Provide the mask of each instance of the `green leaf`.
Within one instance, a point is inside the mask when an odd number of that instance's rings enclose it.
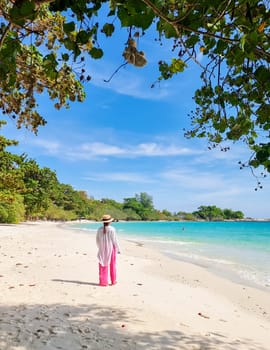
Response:
[[[62,58],[64,61],[68,61],[69,59],[69,55],[65,53],[66,54],[62,54]]]
[[[261,126],[261,127],[265,125],[266,129],[267,130],[270,126],[270,117],[269,119],[270,111],[270,105],[265,103],[259,107],[256,112],[257,115],[257,119],[256,124]]]
[[[207,49],[209,50],[213,48],[215,46],[216,42],[216,40],[215,39],[210,37],[204,36],[203,40]]]
[[[172,74],[173,73],[183,72],[186,66],[187,66],[186,64],[183,60],[177,59],[172,59],[171,70]]]
[[[11,21],[16,24],[20,26],[23,26],[25,22],[25,20],[21,15],[19,9],[15,7],[14,7],[10,9],[9,14]]]
[[[262,66],[259,66],[256,70],[254,74],[257,80],[262,82],[266,82],[270,80],[270,73],[269,68],[265,68],[267,67],[260,65]]]
[[[243,52],[245,48],[246,38],[247,40],[247,35],[243,35],[240,39],[240,46],[242,50]]]
[[[66,49],[69,50],[74,51],[76,44],[74,42],[67,38],[66,37],[63,41],[63,43]]]
[[[91,34],[86,31],[83,30],[78,33],[76,38],[76,42],[83,45],[84,44],[85,44],[89,41]]]
[[[76,44],[75,43],[73,51],[74,55],[74,61],[76,61],[77,57],[80,56],[81,52],[81,51],[78,45]]]
[[[14,5],[9,11],[9,15],[11,19],[12,22],[19,25],[19,26],[23,26],[28,18],[28,20],[34,20],[36,14],[35,10],[35,6],[34,2],[25,0],[21,3],[18,2],[17,7],[15,3]]]
[[[3,64],[1,64],[0,67],[0,79],[3,81],[5,81],[7,77],[8,71],[8,66]]]
[[[56,68],[58,64],[56,59],[54,55],[55,54],[49,54],[44,57],[43,62],[44,69],[46,73],[46,75],[52,79],[56,78],[57,74]]]
[[[34,1],[23,1],[21,8],[20,6],[20,11],[21,15],[28,18],[32,16],[33,15],[35,10],[35,6]]]
[[[74,22],[70,22],[68,23],[64,23],[63,25],[63,29],[65,33],[69,33],[73,31],[75,31],[75,24]]]
[[[249,35],[249,41],[251,44],[256,45],[258,42],[258,34],[257,29],[256,31],[252,31]]]
[[[228,43],[224,42],[226,41],[220,40],[217,42],[217,44],[215,49],[215,53],[222,54],[224,51],[225,50],[228,48]]]
[[[191,48],[200,41],[200,39],[198,35],[192,35],[186,40],[186,44],[188,48],[189,47]]]
[[[257,160],[261,163],[269,159],[270,154],[269,153],[266,149],[261,149],[263,150],[258,151],[256,155]]]
[[[168,23],[163,21],[159,21],[157,24],[157,29],[160,33],[165,35],[166,38],[171,38],[176,37],[176,32],[172,25],[171,25]]]
[[[128,27],[133,26],[144,29],[145,31],[151,25],[154,17],[152,10],[146,7],[140,2],[133,0],[129,0],[131,1],[126,2],[124,6],[120,6],[118,9],[118,17],[123,27]]]
[[[113,33],[115,29],[114,25],[109,23],[108,23],[104,24],[104,25],[102,29],[102,32],[108,37],[112,36]]]
[[[103,55],[103,50],[98,48],[97,48],[93,47],[95,48],[92,48],[89,52],[92,58],[96,59],[100,59]]]

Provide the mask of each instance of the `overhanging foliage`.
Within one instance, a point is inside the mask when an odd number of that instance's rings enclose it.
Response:
[[[159,61],[160,76],[157,81],[168,79],[185,70],[191,60],[196,62],[201,68],[201,86],[195,93],[196,110],[191,113],[192,129],[186,131],[186,137],[203,137],[208,139],[210,149],[226,141],[243,141],[251,152],[250,160],[241,163],[241,167],[248,166],[255,168],[262,166],[266,172],[270,172],[270,144],[269,140],[270,110],[270,72],[269,68],[270,56],[270,14],[268,1],[244,0],[233,1],[223,0],[126,0],[112,1],[62,0],[18,0],[12,1],[0,0],[0,17],[1,21],[0,34],[0,107],[2,111],[17,120],[18,127],[25,125],[37,133],[38,127],[46,123],[45,118],[38,113],[37,94],[47,91],[56,108],[67,107],[70,101],[83,101],[85,97],[82,83],[91,79],[80,65],[85,59],[85,55],[89,55],[94,59],[102,59],[103,51],[99,44],[100,34],[109,37],[117,34],[115,24],[116,20],[123,27],[129,28],[127,47],[122,49],[127,62],[139,67],[145,66],[147,60],[143,52],[137,50],[136,41],[139,36],[143,36],[154,29],[159,40],[174,40],[173,50],[174,56],[170,62]],[[104,14],[104,8],[107,13],[104,24],[100,22],[100,13]],[[206,65],[201,65],[200,56],[205,57]]]

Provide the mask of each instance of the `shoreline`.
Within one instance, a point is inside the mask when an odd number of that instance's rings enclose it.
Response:
[[[222,266],[215,267],[217,266],[211,266],[209,263],[207,264],[202,261],[194,261],[194,260],[182,257],[176,257],[172,255],[174,254],[168,253],[168,254],[160,252],[164,255],[170,258],[171,259],[187,263],[193,265],[197,266],[208,271],[216,276],[224,279],[229,281],[233,283],[239,284],[245,287],[249,287],[253,288],[269,293],[269,299],[270,297],[270,284],[264,284],[255,283],[257,282],[251,280],[245,279],[242,277],[235,271],[231,269],[226,266]]]
[[[124,228],[124,233],[118,230],[118,235],[131,242],[135,242],[140,244],[144,244],[148,248],[156,250],[162,254],[174,260],[186,262],[207,269],[216,275],[224,278],[236,283],[240,283],[247,286],[270,292],[270,285],[269,274],[265,266],[268,266],[267,262],[262,266],[254,266],[249,264],[253,261],[245,260],[241,261],[233,259],[233,257],[226,254],[222,257],[223,252],[220,252],[221,256],[218,257],[211,254],[207,253],[207,249],[202,253],[195,250],[185,250],[185,252],[175,248],[175,244],[179,243],[178,241],[172,242],[166,240],[162,241],[159,240],[155,241],[154,238],[149,240],[147,236],[137,236],[128,232],[128,226]],[[78,226],[72,227],[72,222],[63,226],[63,228],[80,230],[83,232],[88,232],[95,231],[95,228],[85,228]],[[143,223],[141,222],[132,222],[129,224],[138,223]],[[99,223],[94,222],[95,226],[99,225]],[[127,222],[119,222],[124,224]],[[181,244],[185,244],[185,242],[181,242]],[[226,222],[231,223],[231,220]],[[89,222],[91,225],[93,222]],[[149,222],[150,225],[153,222]]]
[[[186,220],[182,219],[176,220],[120,220],[116,219],[112,222],[114,223],[121,222],[183,222],[187,223],[188,222],[270,222],[270,218],[246,218],[242,219],[234,219],[214,220],[210,221],[201,219],[200,221],[199,219],[192,221],[194,220]],[[95,220],[81,219],[77,219],[77,220],[62,222],[63,223],[100,223],[100,221]],[[47,221],[43,221],[41,222],[45,222]]]
[[[95,237],[88,233],[63,227],[61,223],[37,222],[14,225],[0,225],[1,242],[0,247],[0,313],[1,317],[0,348],[11,350],[93,349],[155,349],[236,349],[265,350],[269,349],[270,335],[270,312],[269,293],[224,279],[199,266],[169,258],[150,248],[119,238],[122,252],[117,258],[118,285],[103,288],[98,286],[98,270],[96,254]]]

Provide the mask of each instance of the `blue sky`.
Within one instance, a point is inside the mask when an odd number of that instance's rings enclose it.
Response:
[[[190,120],[188,114],[194,107],[192,97],[195,90],[200,86],[199,69],[195,64],[190,64],[185,73],[181,74],[169,81],[165,81],[151,89],[151,85],[159,76],[157,63],[160,59],[169,58],[171,54],[169,44],[161,46],[153,38],[145,36],[139,39],[139,50],[144,50],[149,63],[143,68],[136,68],[128,64],[114,76],[110,83],[103,82],[123,63],[122,53],[127,39],[127,32],[123,29],[120,36],[100,42],[105,52],[104,59],[96,61],[88,61],[86,68],[92,79],[86,86],[87,97],[84,103],[72,103],[70,109],[55,110],[52,102],[44,94],[40,99],[40,111],[48,122],[46,126],[39,129],[38,137],[24,129],[17,130],[13,120],[8,120],[8,125],[1,131],[6,137],[14,138],[20,142],[16,149],[18,153],[26,152],[30,158],[34,158],[39,164],[55,170],[60,182],[70,184],[77,190],[83,190],[96,199],[109,198],[122,202],[123,198],[132,197],[141,192],[146,192],[152,196],[154,205],[157,209],[167,209],[173,212],[182,211],[193,212],[201,205],[216,205],[221,208],[229,208],[243,211],[245,215],[257,218],[270,218],[270,207],[268,198],[270,186],[268,177],[263,182],[263,190],[255,191],[256,181],[248,169],[239,171],[238,161],[248,159],[248,154],[241,143],[231,146],[231,151],[225,153],[218,150],[208,151],[206,140],[188,140],[184,138],[183,128],[190,128]]]

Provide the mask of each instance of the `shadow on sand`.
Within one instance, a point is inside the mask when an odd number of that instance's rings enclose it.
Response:
[[[211,350],[223,349],[230,350],[241,349],[262,350],[262,348],[246,339],[231,341],[218,334],[208,337],[198,334],[188,335],[179,327],[179,331],[147,332],[136,332],[133,323],[139,324],[143,327],[142,321],[134,318],[123,310],[112,307],[102,308],[95,304],[74,306],[62,304],[42,305],[18,305],[0,306],[0,350],[18,349],[23,350],[52,350],[56,349],[73,350],[91,349],[96,350],[137,350],[141,349],[154,350]],[[78,281],[67,281],[73,283]]]
[[[52,279],[53,282],[69,283],[70,283],[82,285],[88,285],[95,286],[99,286],[99,284],[97,283],[91,282],[87,282],[74,280],[70,280],[56,279]]]

